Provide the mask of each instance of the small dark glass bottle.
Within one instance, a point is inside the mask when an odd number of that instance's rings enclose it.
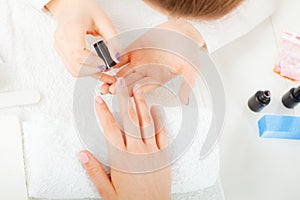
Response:
[[[249,108],[254,112],[258,112],[262,111],[265,107],[269,105],[271,101],[271,92],[269,91],[257,91],[256,94],[249,99],[248,104]]]
[[[293,88],[290,90],[283,96],[282,101],[283,105],[287,108],[292,109],[296,107],[300,102],[300,86],[297,88]]]
[[[112,58],[108,49],[105,43],[102,40],[94,44],[94,47],[99,57],[104,61],[106,65],[106,69],[112,68],[112,67],[116,65],[116,63]]]

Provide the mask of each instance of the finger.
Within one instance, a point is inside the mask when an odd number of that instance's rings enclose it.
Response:
[[[166,147],[168,144],[168,142],[167,131],[165,127],[165,119],[163,109],[159,106],[152,106],[150,110],[154,123],[154,127],[156,135],[156,142],[158,149],[162,149]]]
[[[109,89],[110,85],[108,84],[103,84],[100,88],[100,93],[101,95],[105,95],[109,93]]]
[[[122,59],[121,63],[116,65],[115,68],[119,68],[124,66],[124,65],[128,64],[130,65],[128,65],[120,70],[118,71],[117,76],[120,77],[124,77],[132,72],[133,68],[134,69],[132,65],[129,64],[130,62],[130,58],[128,58],[128,60],[123,62],[123,61]]]
[[[99,68],[102,71],[106,71],[106,69],[105,62],[97,55],[91,52],[90,50],[86,49],[85,54],[81,60],[79,60],[81,65],[82,64],[95,68]]]
[[[118,80],[116,88],[116,92],[119,105],[120,113],[122,121],[123,126],[123,130],[125,134],[126,139],[126,143],[127,149],[131,150],[132,149],[138,144],[142,144],[143,143],[139,128],[138,119],[137,115],[130,100],[127,89],[125,80],[121,78],[121,79]]]
[[[110,180],[99,161],[91,154],[87,151],[84,151],[80,152],[80,159],[84,168],[86,171],[88,175],[94,184],[97,190],[101,197],[105,199],[110,199],[116,195],[115,189],[114,188]]]
[[[120,60],[120,62],[116,64],[113,68],[120,68],[124,66],[125,65],[130,63],[130,53],[125,53],[127,54],[121,55]]]
[[[150,77],[145,77],[134,83],[128,86],[129,95],[132,96],[134,88],[138,87],[144,94],[157,88],[162,86],[163,85],[162,83],[158,83],[158,81]]]
[[[96,99],[96,101],[95,108],[100,121],[102,127],[104,132],[104,134],[109,143],[116,147],[118,147],[120,149],[125,149],[125,144],[123,139],[122,134],[116,121],[114,117],[105,103],[102,98],[98,96]]]
[[[91,76],[97,79],[102,82],[110,84],[110,85],[115,83],[116,82],[116,78],[113,76],[111,76],[107,74],[99,72],[99,73],[93,75]]]
[[[144,143],[148,144],[152,147],[156,146],[155,138],[155,134],[154,130],[153,121],[145,98],[142,92],[139,88],[136,88],[134,94],[134,99],[136,107],[138,118],[139,120],[140,130]]]
[[[106,41],[107,45],[107,46],[112,57],[115,62],[118,63],[120,62],[120,58],[121,46],[119,39],[117,37],[117,32],[114,27],[112,22],[111,21],[104,12],[100,9],[98,10],[100,11],[95,12],[94,19],[95,26],[97,30],[97,31],[103,38]]]
[[[135,71],[131,71],[130,73],[122,77],[125,79],[125,80],[128,86],[130,85],[134,85],[139,81],[144,78],[146,77],[143,74],[134,72]]]
[[[101,72],[99,73],[106,71],[107,68],[106,67],[104,61],[97,56],[93,54],[90,50],[86,49],[84,49],[81,51],[74,52],[75,56],[72,55],[72,57],[77,65],[79,66],[80,73],[79,77],[87,76],[95,74]]]
[[[91,75],[98,72],[103,71],[105,65],[103,61],[86,48],[85,38],[86,32],[85,33],[86,27],[84,24],[79,22],[80,23],[70,23],[66,24],[64,28],[58,28],[58,30],[55,34],[55,46],[60,55],[64,55],[64,63],[73,76],[78,77],[86,76]]]
[[[113,83],[115,84],[110,85],[109,90],[110,95],[111,94],[115,94],[116,93],[116,89],[117,83]]]

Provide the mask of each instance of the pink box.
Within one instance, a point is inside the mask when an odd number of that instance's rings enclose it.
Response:
[[[300,36],[292,33],[284,32],[283,32],[281,36],[279,58],[279,65],[274,70],[282,76],[298,81],[300,81]]]

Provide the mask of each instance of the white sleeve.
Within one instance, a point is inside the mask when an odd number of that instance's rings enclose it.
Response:
[[[31,2],[32,6],[38,10],[42,10],[45,11],[45,5],[51,1],[52,0],[28,0],[30,4]]]
[[[231,13],[221,19],[203,22],[190,21],[191,23],[201,34],[205,42],[208,52],[212,53],[217,50],[231,42],[241,37],[249,32],[266,19],[271,16],[278,4],[278,0],[263,0],[265,1],[257,0],[246,0],[241,6]]]

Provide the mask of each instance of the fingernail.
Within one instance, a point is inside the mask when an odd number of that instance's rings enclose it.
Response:
[[[116,54],[116,58],[118,62],[121,62],[121,55],[118,51]]]
[[[118,81],[118,85],[121,87],[125,88],[126,87],[126,83],[124,79],[122,78],[121,77]]]
[[[103,65],[99,65],[101,66],[96,67],[102,71],[102,72],[107,70],[107,67]]]
[[[181,103],[186,106],[190,105],[189,104],[189,100],[190,102],[189,98],[185,98],[187,99],[181,99]]]
[[[101,105],[102,104],[104,103],[103,99],[99,96],[96,97],[96,102]]]
[[[89,159],[88,155],[84,152],[81,152],[79,156],[82,163],[84,164],[88,163],[90,159]]]
[[[188,106],[190,102],[190,99],[188,97],[186,104],[186,106]]]

